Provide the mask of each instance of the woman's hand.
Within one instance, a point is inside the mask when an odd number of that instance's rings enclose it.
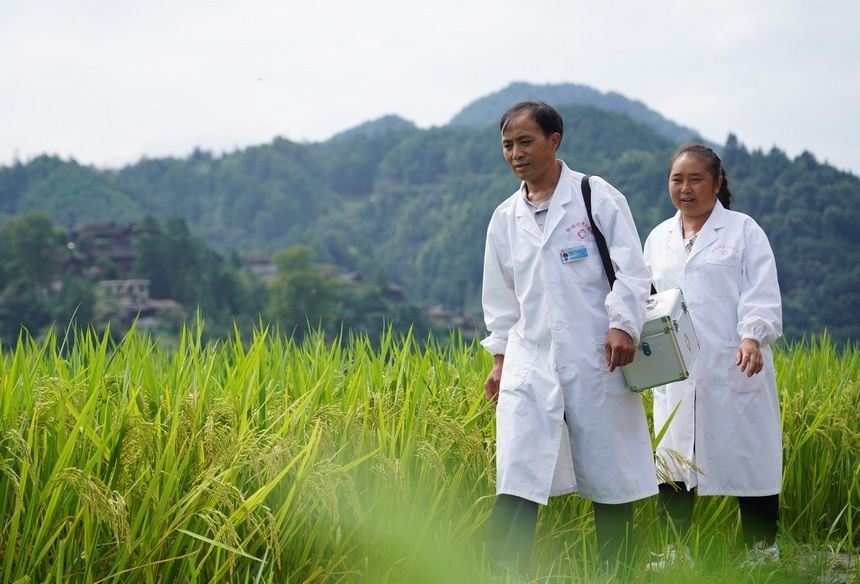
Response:
[[[736,356],[736,364],[740,366],[740,370],[746,373],[748,377],[758,373],[762,370],[764,365],[759,343],[752,339],[746,338],[742,340]]]
[[[504,361],[504,354],[494,355],[494,364],[485,382],[485,387],[484,385],[486,399],[491,402],[495,409],[498,399],[498,395],[500,388],[500,384],[502,369]]]

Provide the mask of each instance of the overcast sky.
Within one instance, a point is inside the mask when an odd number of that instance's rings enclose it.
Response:
[[[587,1],[436,0],[427,3],[404,0],[227,1],[223,0],[0,0],[0,165],[48,152],[102,167],[117,167],[146,157],[185,156],[196,146],[219,153],[284,137],[296,141],[318,141],[370,119],[394,112],[422,127],[444,124],[466,104],[518,80],[539,83],[574,82],[636,98],[669,118],[721,143],[733,131],[746,146],[769,149],[774,144],[794,156],[806,149],[839,168],[860,173],[860,41],[858,0],[808,1],[799,0]]]

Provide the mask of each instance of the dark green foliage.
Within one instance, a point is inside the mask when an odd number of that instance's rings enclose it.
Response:
[[[837,342],[860,338],[860,228],[860,182],[856,176],[819,163],[807,151],[791,161],[780,150],[750,153],[730,135],[724,153],[735,198],[735,209],[751,214],[767,233],[778,262],[781,291],[783,295],[786,336],[797,337],[826,327]]]
[[[7,220],[0,228],[0,343],[14,343],[23,327],[35,335],[52,322],[67,324],[73,317],[82,324],[92,319],[95,298],[91,287],[73,274],[62,274],[62,263],[68,252],[64,244],[63,234],[54,228],[50,219],[42,213],[29,213]]]
[[[387,281],[383,272],[379,271],[370,279],[349,280],[336,277],[334,266],[315,263],[313,250],[306,246],[295,246],[277,253],[274,258],[278,273],[269,284],[268,318],[288,333],[300,339],[313,330],[320,329],[332,335],[350,331],[360,331],[377,337],[389,328],[396,332],[406,332],[411,326],[415,335],[424,336],[432,329],[417,306],[403,302],[397,289]]]
[[[363,123],[355,127],[339,133],[334,136],[327,141],[328,144],[334,144],[360,136],[373,139],[383,136],[390,136],[398,134],[411,133],[417,129],[414,123],[395,115],[387,115],[374,120]]]
[[[12,282],[25,282],[35,290],[46,293],[51,283],[51,279],[59,270],[61,244],[59,234],[54,231],[50,218],[43,213],[30,213],[6,222],[0,234],[0,267],[2,271],[1,288]]]
[[[69,228],[83,219],[136,219],[152,214],[141,234],[138,273],[152,280],[152,295],[169,296],[227,319],[230,313],[252,321],[268,306],[297,326],[303,323],[280,301],[271,301],[267,287],[205,248],[203,241],[221,253],[269,254],[301,244],[313,252],[306,276],[317,274],[324,289],[342,273],[356,271],[367,279],[359,284],[342,282],[321,313],[329,332],[341,327],[375,331],[384,317],[401,322],[416,314],[416,306],[441,304],[480,323],[480,286],[485,229],[493,209],[519,186],[502,159],[496,119],[476,128],[473,122],[420,131],[399,118],[384,118],[339,135],[325,143],[306,145],[278,139],[270,144],[215,157],[200,150],[186,159],[145,160],[117,171],[99,171],[47,156],[0,170],[0,215],[16,215],[38,203],[58,223]],[[750,152],[731,135],[722,150],[738,210],[748,213],[766,230],[778,261],[787,335],[794,338],[827,327],[838,342],[860,338],[860,179],[818,162],[807,152],[793,160],[777,149]],[[626,195],[643,241],[654,226],[675,212],[666,193],[667,164],[678,143],[655,130],[652,122],[610,111],[606,95],[600,109],[583,106],[560,107],[567,126],[559,155],[574,169],[604,177]],[[383,297],[379,281],[401,284],[408,300],[399,305]],[[47,314],[36,302],[16,314]]]
[[[590,87],[569,83],[538,85],[516,82],[499,91],[474,101],[452,118],[451,125],[475,127],[479,128],[498,124],[500,118],[507,108],[519,101],[532,100],[542,100],[557,108],[578,105],[596,107],[611,112],[624,114],[646,125],[673,142],[682,142],[691,140],[696,134],[693,130],[679,125],[667,119],[637,100],[633,100],[614,92],[603,93]]]
[[[229,334],[233,319],[246,323],[255,321],[262,312],[265,302],[265,294],[260,291],[262,284],[242,273],[239,259],[234,256],[226,260],[211,250],[203,240],[191,233],[184,218],[175,216],[166,221],[163,229],[153,216],[147,216],[142,223],[135,244],[137,255],[134,271],[134,277],[149,279],[150,283],[150,296],[155,299],[172,299],[182,304],[186,309],[188,318],[199,310],[208,321],[208,325],[214,334]]]
[[[11,344],[17,340],[22,327],[35,334],[51,323],[51,309],[49,301],[42,294],[37,294],[33,288],[23,281],[13,281],[6,284],[0,292],[0,343]]]
[[[91,282],[85,278],[69,274],[63,274],[60,279],[60,289],[61,293],[57,294],[51,305],[50,313],[50,321],[64,326],[72,322],[83,324],[93,323],[95,317],[96,295],[95,290]]]
[[[385,118],[337,135],[327,142],[313,147],[315,156],[321,163],[324,172],[323,179],[336,193],[349,197],[369,195],[373,190],[380,163],[388,153],[417,131],[410,122],[407,127],[394,123],[382,123]]]
[[[144,161],[110,174],[108,178],[128,191],[146,211],[161,219],[177,215],[184,217],[197,233],[223,252],[236,249],[246,252],[272,253],[291,244],[301,242],[309,225],[324,212],[336,204],[336,196],[325,180],[324,164],[311,148],[278,138],[268,146],[251,148],[216,159],[198,150],[189,160],[168,159]]]
[[[341,284],[339,296],[335,304],[333,324],[344,330],[362,331],[372,338],[380,338],[389,328],[394,331],[403,333],[412,328],[413,334],[417,339],[425,338],[432,328],[419,307],[401,301],[385,278],[384,274],[380,271],[371,280],[360,282],[345,282]]]
[[[59,224],[69,227],[90,223],[111,220],[125,222],[141,215],[141,208],[136,200],[107,180],[107,175],[73,161],[66,162],[56,157],[41,156],[24,165],[18,163],[8,168],[0,168],[0,212],[7,214],[22,214],[32,211],[40,211]]]
[[[308,331],[323,327],[332,321],[332,307],[339,295],[340,282],[323,267],[312,263],[313,253],[311,249],[305,246],[297,246],[277,253],[274,258],[277,274],[271,283],[268,310],[270,317],[279,323],[283,329],[299,338],[303,338]]]

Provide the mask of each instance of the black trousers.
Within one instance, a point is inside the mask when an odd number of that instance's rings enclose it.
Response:
[[[748,546],[763,541],[773,545],[776,536],[779,517],[779,494],[760,497],[736,497],[739,503],[744,544]],[[684,537],[690,530],[696,495],[695,490],[686,490],[685,483],[676,483],[678,489],[666,484],[659,484],[659,498],[662,513],[668,518],[680,537]]]
[[[515,496],[502,494],[497,497],[487,526],[487,552],[490,560],[495,567],[503,569],[512,568],[524,574],[529,573],[529,560],[531,555],[537,521],[538,504]],[[601,562],[607,564],[612,569],[619,567],[625,571],[632,565],[634,508],[632,503],[608,504],[593,503],[597,541]]]

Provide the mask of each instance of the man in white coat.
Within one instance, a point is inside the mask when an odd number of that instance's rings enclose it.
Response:
[[[564,132],[560,114],[543,102],[521,102],[507,110],[500,121],[503,154],[516,175],[523,181],[520,188],[496,208],[489,225],[486,243],[482,300],[488,336],[482,343],[495,359],[485,384],[486,396],[496,403],[497,465],[497,498],[488,526],[488,554],[497,567],[527,571],[539,504],[546,504],[549,496],[577,492],[594,503],[596,529],[602,562],[614,567],[616,560],[629,565],[633,501],[657,494],[657,480],[646,418],[640,396],[628,390],[620,367],[632,361],[642,328],[650,280],[631,213],[623,195],[599,177],[591,178],[593,221],[606,238],[618,278],[611,289],[600,259],[582,195],[582,174],[571,170],[555,156]]]

